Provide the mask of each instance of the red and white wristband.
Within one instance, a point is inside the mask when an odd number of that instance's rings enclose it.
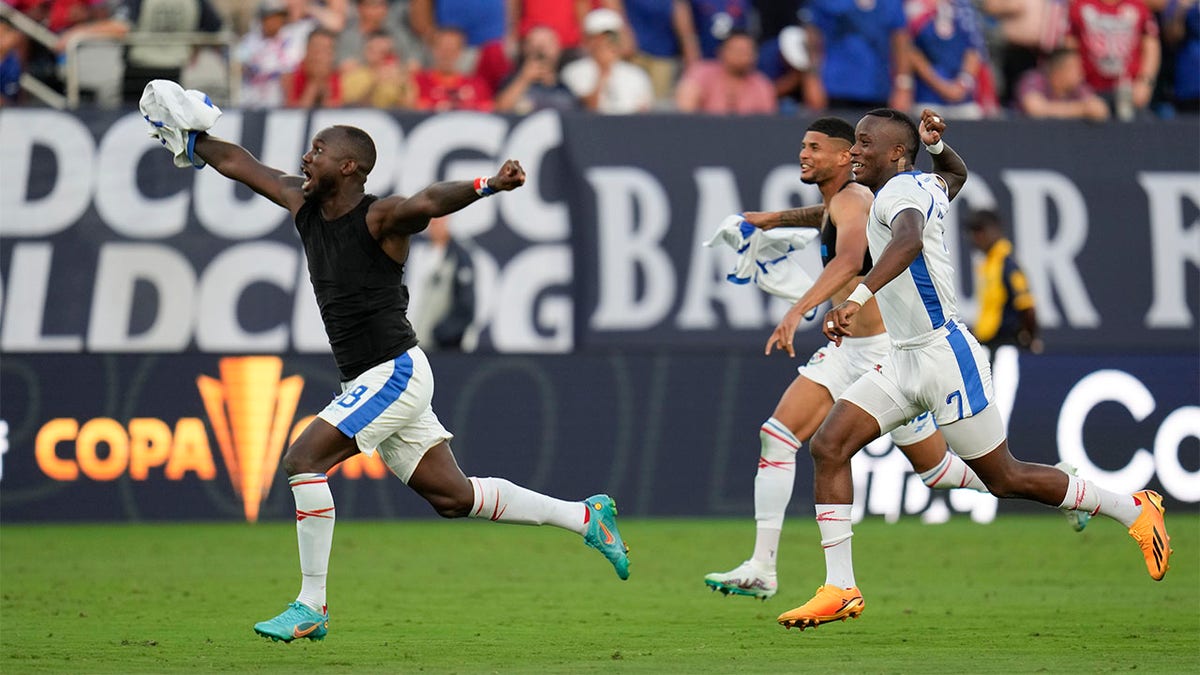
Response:
[[[479,177],[474,180],[474,189],[477,194],[482,197],[489,197],[497,192],[488,185],[489,177]]]

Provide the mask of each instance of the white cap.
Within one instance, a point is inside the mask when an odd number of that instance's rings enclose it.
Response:
[[[585,34],[590,35],[595,35],[610,32],[619,32],[623,26],[624,22],[620,14],[612,9],[602,8],[591,10],[584,18],[583,27]]]
[[[811,65],[807,45],[807,36],[803,27],[795,26],[788,26],[781,31],[778,37],[778,43],[781,54],[785,62],[795,69],[801,71],[808,71]]]

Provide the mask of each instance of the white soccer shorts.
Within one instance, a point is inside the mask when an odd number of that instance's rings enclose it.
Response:
[[[866,372],[875,369],[888,369],[891,365],[891,343],[886,333],[873,336],[844,338],[840,347],[831,342],[814,353],[807,364],[798,368],[798,373],[807,379],[826,388],[835,401]],[[929,415],[921,414],[902,426],[896,427],[891,433],[893,443],[906,448],[928,438],[938,429]]]
[[[870,369],[839,397],[854,404],[873,416],[884,431],[896,428],[920,414],[929,411],[943,431],[951,448],[963,459],[973,459],[988,453],[1005,439],[1004,426],[992,402],[994,397],[990,370],[985,351],[968,331],[951,321],[916,344],[898,345],[891,350],[892,368]]]
[[[371,456],[378,450],[385,462],[398,477],[406,483],[428,449],[454,436],[441,425],[431,406],[434,387],[432,371],[426,356],[419,347],[413,347],[400,356],[369,369],[351,381],[342,383],[342,392],[318,416],[355,440],[361,452]]]

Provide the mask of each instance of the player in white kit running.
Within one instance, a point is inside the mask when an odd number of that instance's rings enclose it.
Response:
[[[856,181],[876,192],[867,227],[868,246],[875,265],[845,301],[825,314],[824,334],[837,344],[852,334],[853,317],[874,296],[891,342],[891,368],[868,371],[842,394],[810,443],[814,464],[814,495],[828,576],[811,601],[777,617],[784,627],[807,627],[858,616],[866,606],[854,579],[851,551],[852,456],[871,441],[929,410],[950,445],[999,498],[1021,497],[1056,507],[1102,514],[1122,522],[1141,547],[1150,576],[1160,581],[1167,571],[1170,548],[1159,494],[1147,489],[1128,496],[1115,493],[1049,466],[1017,461],[1008,450],[1004,424],[994,403],[990,369],[985,353],[958,317],[952,280],[954,271],[944,240],[944,215],[962,183],[950,184],[940,177],[915,170],[916,153],[922,141],[931,154],[954,153],[941,138],[941,119],[925,109],[920,128],[903,112],[884,108],[871,111],[859,121],[851,153]],[[961,162],[955,153],[948,159]]]

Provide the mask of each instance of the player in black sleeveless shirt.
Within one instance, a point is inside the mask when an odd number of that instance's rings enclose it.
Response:
[[[363,187],[377,157],[373,140],[360,129],[341,125],[319,131],[302,159],[300,177],[265,166],[241,146],[201,133],[196,136],[194,151],[218,172],[243,184],[291,212],[302,241],[319,308],[343,382],[343,394],[328,405],[288,448],[282,459],[297,505],[297,526],[303,582],[299,596],[281,615],[253,627],[263,636],[288,642],[296,638],[322,639],[329,631],[325,584],[334,520],[334,506],[325,473],[357,452],[379,452],[392,470],[444,517],[478,517],[500,522],[553,525],[582,535],[586,544],[604,554],[622,579],[627,578],[629,561],[615,521],[615,502],[601,493],[579,503],[559,500],[520,487],[500,478],[465,477],[447,443],[451,437],[432,412],[433,376],[405,313],[409,296],[402,277],[412,235],[425,230],[431,218],[449,214],[493,193],[513,190],[525,184],[525,174],[518,161],[506,160],[496,175],[471,181],[449,181],[432,184],[410,197],[367,195]]]

